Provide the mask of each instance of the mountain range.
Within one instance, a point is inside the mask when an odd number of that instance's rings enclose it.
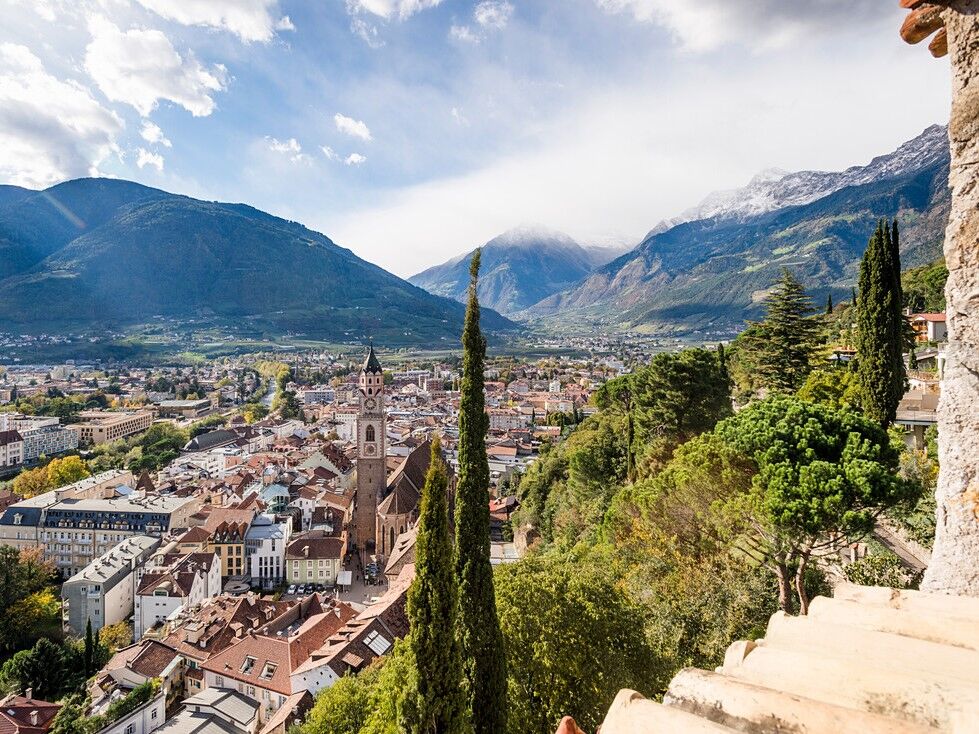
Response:
[[[819,304],[831,293],[837,301],[850,297],[864,249],[879,217],[896,217],[900,223],[902,259],[904,266],[920,265],[939,257],[949,213],[950,195],[947,184],[949,159],[946,128],[935,125],[889,154],[839,173],[808,171],[789,173],[769,171],[753,179],[744,189],[710,196],[697,207],[653,228],[636,248],[601,267],[576,284],[529,307],[516,316],[545,327],[580,327],[597,324],[606,329],[680,333],[707,329],[734,330],[761,313],[765,296],[783,268],[793,270]]]
[[[318,339],[359,340],[371,335],[392,343],[429,343],[442,339],[458,340],[465,308],[454,300],[433,295],[360,258],[319,233],[245,205],[202,201],[115,179],[77,179],[37,192],[10,186],[0,187],[0,331],[55,333],[120,328],[159,319],[225,325],[254,334],[290,333]],[[487,308],[483,322],[486,329],[513,329],[513,323]]]
[[[609,262],[622,252],[622,248],[604,247],[585,247],[563,233],[536,226],[524,226],[507,231],[483,245],[478,292],[480,303],[508,316],[515,314],[583,279],[596,268]],[[433,293],[465,302],[468,288],[470,263],[474,250],[412,276],[408,281]]]

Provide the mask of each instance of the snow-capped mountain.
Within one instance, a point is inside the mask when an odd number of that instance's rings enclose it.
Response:
[[[660,222],[646,237],[664,232],[681,223],[710,219],[734,219],[739,220],[791,206],[808,204],[850,186],[857,186],[880,180],[902,176],[926,169],[948,156],[947,126],[933,125],[889,154],[878,156],[865,166],[853,166],[841,172],[808,171],[788,172],[773,168],[758,173],[743,188],[713,192],[697,205],[672,218]]]

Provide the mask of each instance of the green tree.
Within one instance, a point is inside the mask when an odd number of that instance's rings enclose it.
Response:
[[[849,582],[862,585],[873,586],[879,586],[898,589],[917,589],[921,579],[921,574],[907,569],[896,555],[886,552],[867,556],[843,567],[843,574]]]
[[[459,595],[458,634],[461,645],[467,689],[475,734],[496,734],[506,730],[507,713],[506,664],[496,607],[492,567],[490,561],[489,522],[489,470],[485,442],[488,426],[484,394],[484,366],[486,343],[480,329],[480,310],[477,291],[481,253],[478,249],[471,258],[469,293],[463,333],[463,362],[460,403],[458,456],[459,464],[455,520],[456,542],[456,573]]]
[[[834,310],[833,300],[832,293],[827,294],[826,315],[832,315]]]
[[[449,524],[447,499],[448,475],[441,453],[440,441],[436,438],[432,443],[430,464],[422,493],[415,551],[415,578],[408,592],[407,609],[410,625],[409,643],[413,652],[414,668],[411,689],[411,707],[405,707],[406,715],[402,725],[405,730],[419,734],[455,734],[469,730],[459,643],[456,633],[457,591],[453,568],[453,548]]]
[[[583,729],[595,731],[618,690],[627,687],[649,692],[658,673],[656,652],[648,646],[643,630],[644,621],[641,609],[628,597],[605,568],[538,555],[498,569],[498,604],[509,664],[510,733],[517,734],[553,734],[563,715],[572,715]]]
[[[877,516],[887,508],[912,501],[918,489],[897,476],[899,453],[879,425],[852,411],[838,410],[786,396],[777,396],[749,405],[733,417],[717,425],[716,434],[753,464],[750,491],[732,496],[726,503],[736,538],[746,552],[756,556],[774,571],[779,583],[780,607],[790,612],[792,575],[802,614],[807,612],[809,599],[805,582],[808,564],[814,552],[835,548],[864,536],[873,529]]]
[[[860,268],[857,314],[857,346],[858,360],[857,371],[861,388],[861,401],[865,414],[886,428],[895,418],[897,407],[906,389],[906,379],[903,355],[905,321],[901,310],[900,267],[890,227],[882,220],[868,243]]]
[[[797,394],[799,398],[811,402],[820,403],[835,408],[859,408],[861,392],[859,382],[855,372],[845,368],[818,369],[811,372]]]
[[[133,629],[126,621],[121,621],[116,623],[103,626],[99,631],[99,643],[104,646],[110,654],[114,653],[120,649],[133,643]]]
[[[94,671],[95,651],[95,641],[90,618],[86,625],[86,632],[84,640],[84,651],[83,662],[84,674],[86,678],[92,675]]]
[[[913,313],[932,312],[943,312],[946,306],[944,293],[948,272],[944,259],[926,265],[909,269],[902,274],[902,290],[904,306]]]
[[[55,575],[53,565],[43,560],[43,554],[40,548],[18,550],[10,546],[0,545],[0,607],[5,611],[0,616],[0,655],[12,652],[26,645],[32,645],[37,636],[46,632],[57,619],[57,602],[50,587]]]
[[[756,354],[754,359],[762,385],[773,391],[792,392],[800,387],[811,370],[811,362],[818,345],[819,323],[809,317],[815,311],[802,285],[787,268],[766,300],[766,316],[750,339],[749,348]]]
[[[649,365],[636,371],[632,376],[632,409],[635,414],[635,430],[633,452],[639,454],[638,447],[644,447],[646,467],[640,467],[639,476],[649,475],[649,463],[658,468],[669,458],[676,446],[705,431],[711,430],[717,422],[732,414],[730,383],[726,373],[715,355],[703,348],[687,349],[675,354],[663,353],[654,356]]]
[[[14,685],[22,691],[31,688],[36,698],[51,701],[57,700],[65,689],[68,673],[65,653],[62,647],[46,638],[40,638],[32,649],[20,651],[4,663],[0,671],[0,679],[8,685]]]
[[[301,729],[301,734],[360,734],[367,722],[373,709],[373,696],[380,670],[379,666],[373,665],[357,675],[345,675],[319,694]]]

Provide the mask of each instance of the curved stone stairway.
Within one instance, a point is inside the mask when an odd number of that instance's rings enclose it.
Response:
[[[727,651],[723,665],[713,672],[687,668],[675,675],[661,705],[633,691],[620,690],[600,729],[601,734],[648,734],[718,732],[748,732],[764,734],[920,734],[939,732],[979,732],[979,599],[842,584],[833,598],[819,597],[812,602],[808,616],[772,615],[764,640],[735,642]],[[558,733],[579,734],[573,720],[564,720]]]

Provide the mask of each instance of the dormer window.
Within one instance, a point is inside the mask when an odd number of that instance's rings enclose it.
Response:
[[[257,662],[257,658],[250,656],[246,656],[244,661],[240,669],[240,673],[247,675],[251,673],[254,667]]]
[[[264,666],[260,675],[260,678],[267,680],[272,679],[277,668],[277,664],[267,661]]]

